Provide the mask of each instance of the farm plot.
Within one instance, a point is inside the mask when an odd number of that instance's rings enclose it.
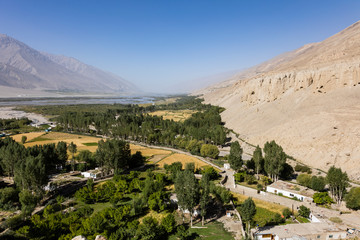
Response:
[[[192,161],[195,165],[195,168],[200,168],[204,166],[209,166],[208,164],[198,159],[198,158],[183,154],[177,153],[175,153],[165,158],[157,163],[159,166],[163,168],[165,164],[167,164],[169,165],[175,162],[181,162],[183,166],[183,168],[185,168],[186,163],[191,163]]]
[[[149,113],[149,115],[156,116],[162,116],[164,120],[183,121],[184,121],[190,117],[191,117],[192,114],[196,112],[197,111],[189,110],[166,110],[164,111],[157,111]]]
[[[21,142],[22,137],[25,136],[27,137],[27,142],[39,137],[45,134],[44,132],[30,132],[32,133],[27,133],[19,134],[11,136],[15,141],[20,142]]]

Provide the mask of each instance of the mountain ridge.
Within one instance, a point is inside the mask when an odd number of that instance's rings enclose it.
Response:
[[[46,90],[82,92],[107,93],[135,93],[140,91],[134,85],[120,77],[84,63],[72,57],[60,56],[35,50],[22,42],[4,34],[0,34],[0,86],[11,87],[34,90]]]

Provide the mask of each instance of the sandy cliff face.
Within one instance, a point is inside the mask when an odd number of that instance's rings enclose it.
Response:
[[[202,92],[207,102],[225,107],[226,111],[222,115],[228,127],[232,128],[239,133],[251,143],[263,145],[266,141],[274,139],[282,145],[287,153],[309,165],[325,170],[334,165],[344,168],[353,179],[360,180],[360,23],[358,22],[341,32],[319,43],[311,44],[289,53],[283,55],[250,69],[245,75],[239,74],[225,84],[208,88]]]

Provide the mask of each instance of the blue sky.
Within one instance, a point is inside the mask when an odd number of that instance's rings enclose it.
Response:
[[[274,0],[250,0],[246,1],[236,0],[129,0],[125,1],[65,0],[22,0],[0,0],[0,32],[13,37],[38,50],[56,54],[74,57],[86,63],[114,73],[132,82],[146,91],[158,92],[177,91],[180,84],[187,84],[193,80],[221,73],[249,67],[271,58],[286,51],[290,51],[308,43],[321,41],[347,27],[360,19],[360,1],[356,0],[339,1],[295,0],[278,1]]]

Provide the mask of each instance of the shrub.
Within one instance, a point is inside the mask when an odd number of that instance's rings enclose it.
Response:
[[[310,209],[306,207],[303,205],[302,204],[299,208],[299,212],[298,210],[299,215],[305,218],[309,218],[310,213]]]
[[[313,176],[311,179],[310,186],[313,190],[318,191],[323,191],[325,187],[326,184],[325,179],[324,177],[318,176],[320,177]]]
[[[290,209],[289,208],[285,208],[282,212],[282,213],[285,218],[289,218],[290,217],[292,213]]]
[[[296,180],[298,184],[308,187],[310,187],[311,183],[311,176],[307,174],[300,174],[297,178]]]
[[[208,166],[204,166],[202,169],[202,174],[208,174],[210,178],[210,180],[215,180],[217,179],[219,175],[217,171],[212,167]]]
[[[313,196],[313,201],[317,204],[321,205],[326,204],[331,204],[333,201],[329,195],[328,196],[328,192],[323,192],[319,193],[315,193]]]

